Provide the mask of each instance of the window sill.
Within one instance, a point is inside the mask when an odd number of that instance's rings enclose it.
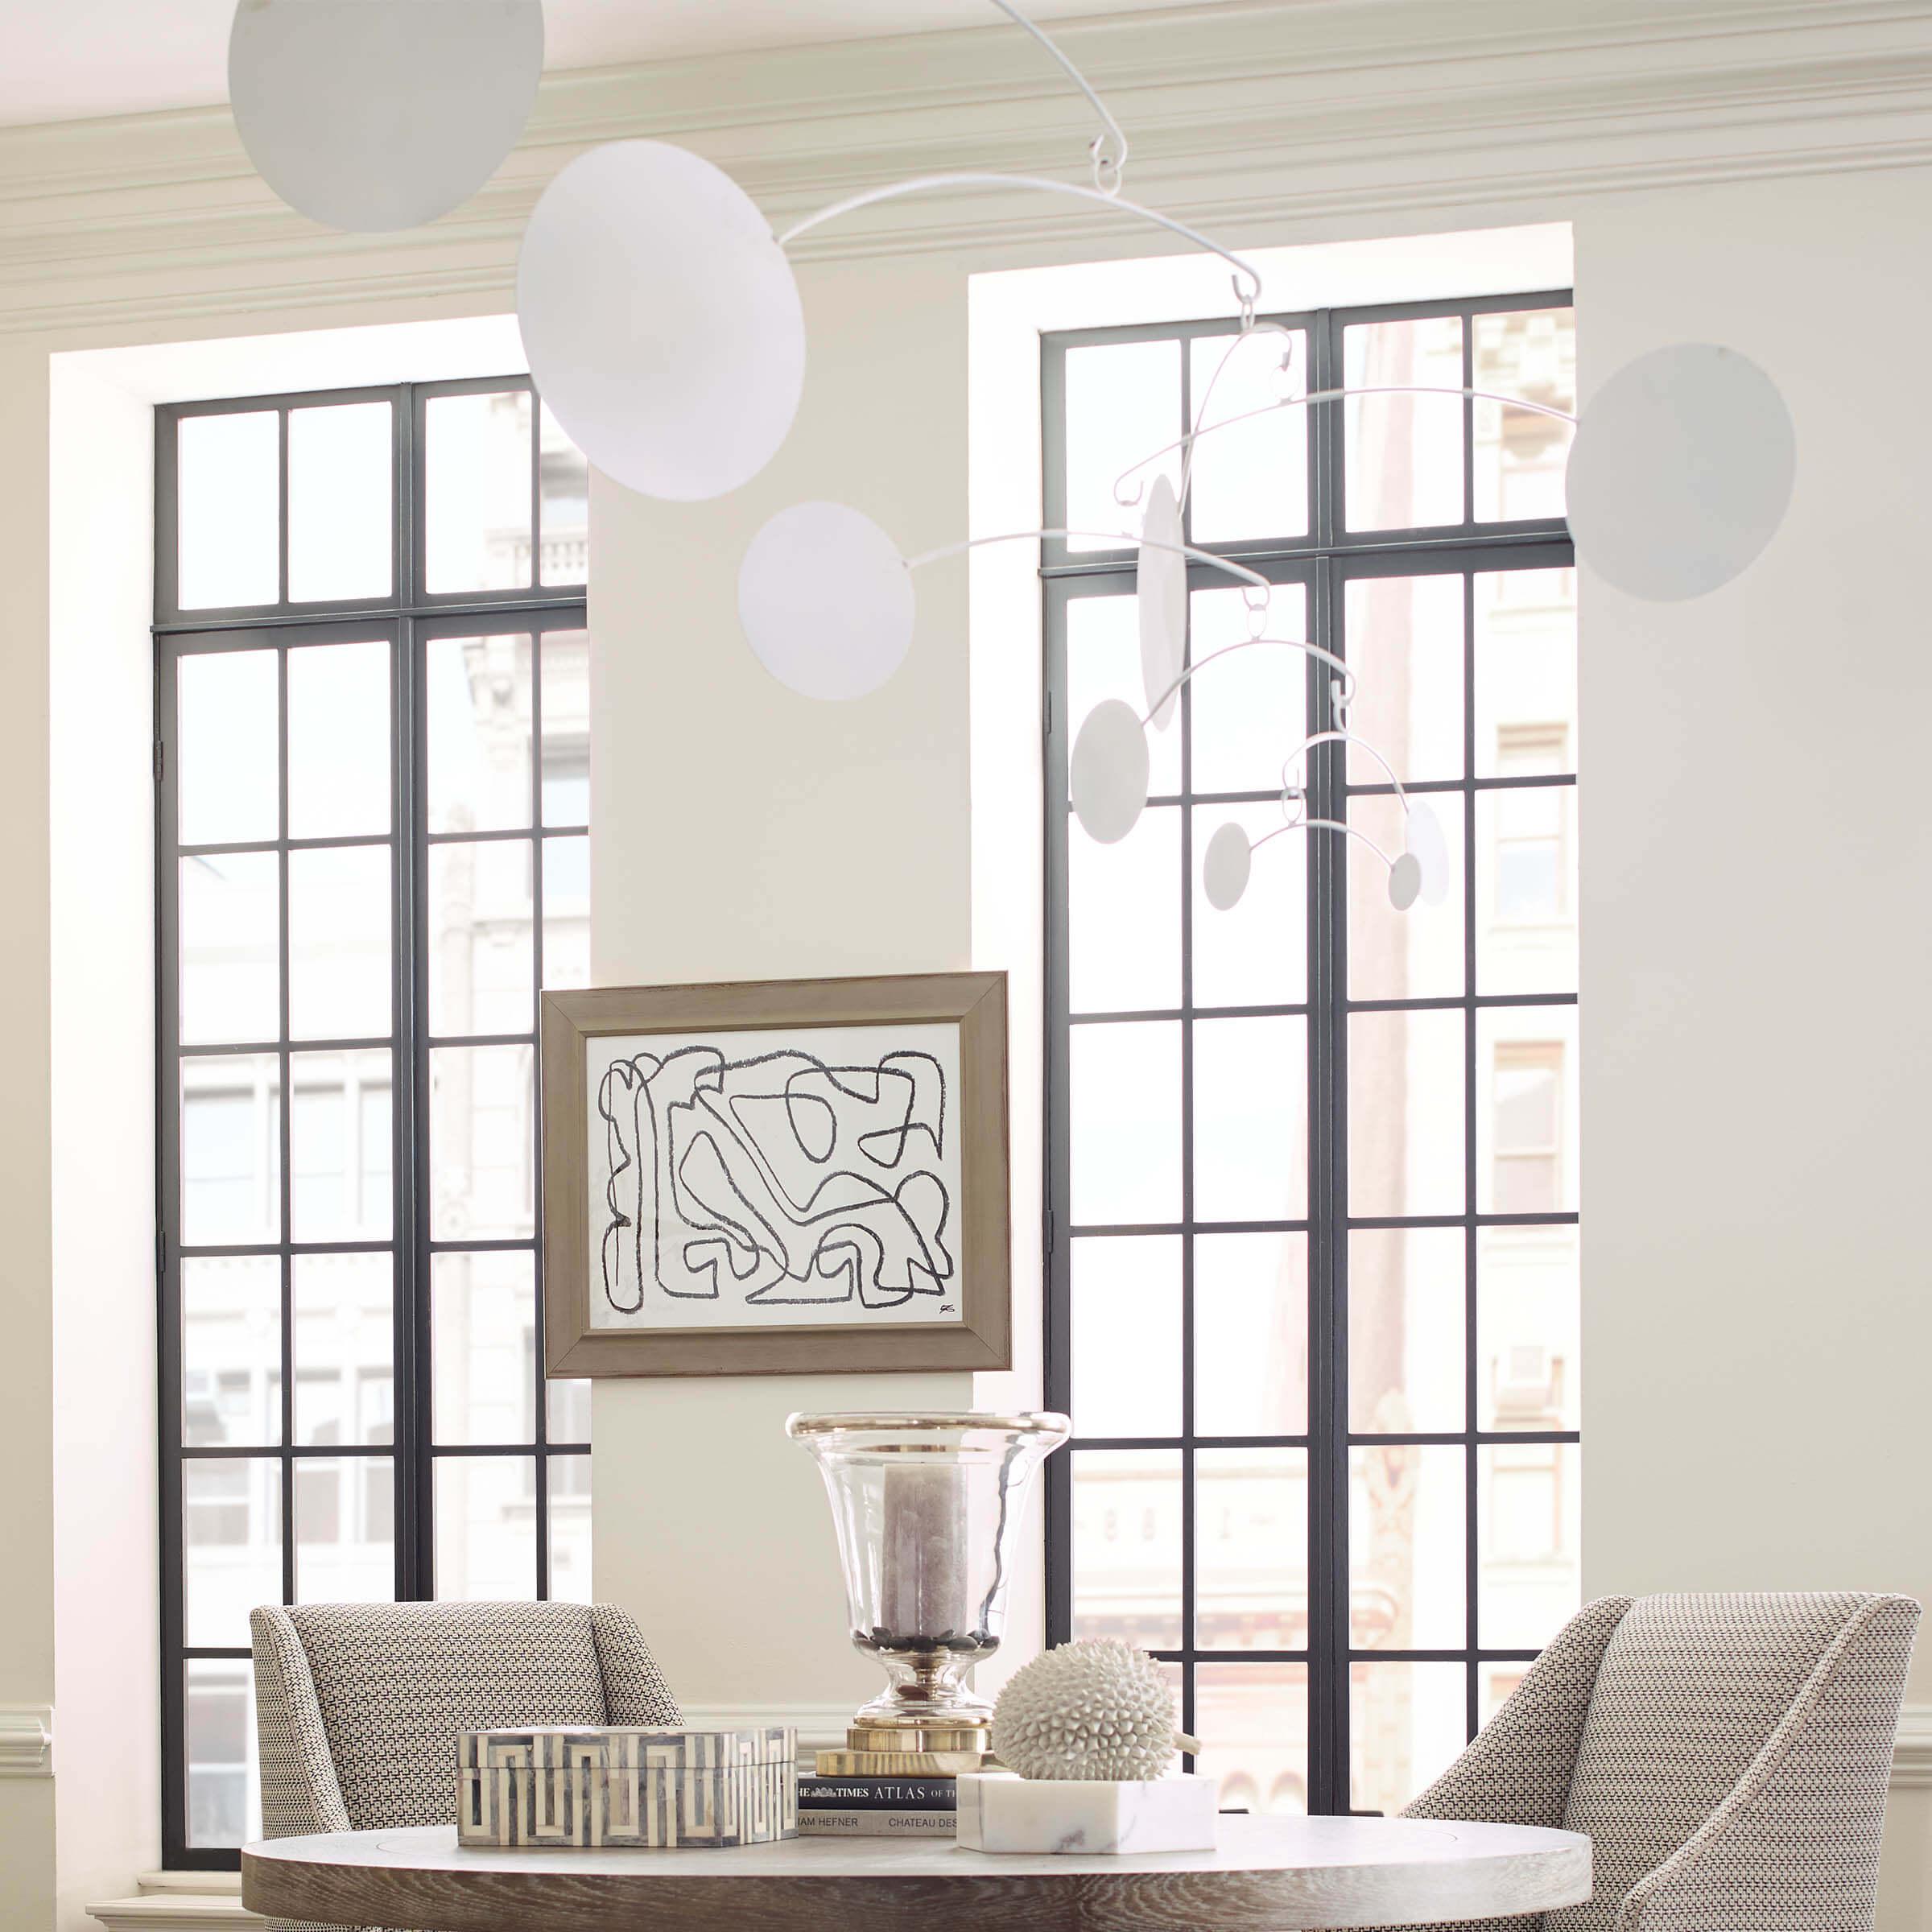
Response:
[[[168,1928],[170,1932],[232,1932],[234,1928],[267,1923],[242,1905],[238,1872],[175,1872],[141,1874],[138,1895],[88,1906],[89,1915],[109,1932],[152,1932],[155,1928]]]

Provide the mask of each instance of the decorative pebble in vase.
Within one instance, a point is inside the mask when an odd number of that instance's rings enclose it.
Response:
[[[1113,1854],[1213,1850],[1216,1843],[1218,1780],[1165,1771],[1175,1751],[1198,1752],[1199,1742],[1175,1727],[1171,1691],[1158,1665],[1144,1652],[1117,1640],[1084,1640],[1046,1652],[1016,1673],[995,1703],[992,1736],[996,1757],[1015,1775],[968,1775],[958,1779],[958,1843],[985,1852]]]

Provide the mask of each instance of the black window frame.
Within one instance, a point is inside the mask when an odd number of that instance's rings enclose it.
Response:
[[[275,1461],[279,1479],[281,1601],[295,1601],[295,1468],[300,1461],[394,1458],[395,1600],[423,1600],[434,1596],[434,1482],[440,1459],[469,1456],[533,1459],[536,1599],[550,1592],[549,1479],[553,1458],[589,1456],[589,1443],[550,1441],[543,1334],[541,1130],[535,989],[543,985],[543,861],[552,837],[583,837],[587,824],[547,824],[543,811],[543,635],[588,630],[587,585],[543,584],[542,406],[527,374],[262,394],[159,406],[155,411],[154,659],[156,935],[156,1195],[161,1594],[162,1855],[167,1869],[238,1870],[239,1849],[189,1843],[187,1667],[194,1660],[247,1661],[247,1648],[186,1644],[184,1477],[191,1460]],[[431,1241],[429,1224],[429,1053],[426,906],[429,850],[436,843],[525,840],[532,848],[533,1011],[526,1031],[435,1038],[433,1044],[524,1046],[531,1058],[534,1224],[529,1238]],[[388,1037],[347,1042],[289,1039],[289,974],[281,971],[279,1040],[184,1048],[180,1038],[179,857],[194,852],[261,851],[279,857],[279,957],[289,959],[287,876],[290,851],[361,844],[391,849],[392,1022]],[[531,584],[525,589],[431,593],[424,590],[427,411],[438,398],[518,391],[530,394]],[[428,832],[425,646],[437,638],[528,634],[531,641],[530,824],[520,831]],[[306,645],[381,639],[390,645],[391,827],[385,835],[291,840],[288,835],[288,650]],[[296,602],[288,600],[290,411],[382,401],[391,403],[391,588],[386,598]],[[444,1250],[527,1250],[533,1258],[536,1336],[530,1442],[448,1446],[431,1440],[431,1255]],[[289,1055],[352,1045],[392,1054],[391,1229],[387,1241],[294,1241],[291,1216]],[[192,417],[268,412],[279,414],[279,599],[272,604],[183,610],[178,600],[179,425]],[[393,1443],[299,1446],[294,1439],[293,1260],[299,1253],[386,1252],[394,1257]],[[272,648],[278,653],[279,836],[271,840],[184,845],[178,841],[178,665],[193,654]],[[184,1059],[257,1052],[280,1056],[280,1240],[273,1243],[182,1246],[180,1072]],[[188,1447],[184,1442],[181,1262],[208,1253],[273,1255],[280,1260],[280,1430],[272,1445]]]
[[[1346,841],[1337,833],[1307,834],[1307,972],[1306,1001],[1204,1011],[1307,1017],[1309,1185],[1306,1220],[1207,1224],[1220,1230],[1305,1232],[1308,1247],[1308,1412],[1307,1435],[1211,1438],[1195,1430],[1192,1167],[1192,880],[1199,866],[1191,824],[1199,805],[1271,803],[1277,792],[1197,792],[1191,788],[1191,733],[1181,732],[1182,791],[1161,803],[1179,803],[1181,1006],[1171,1010],[1071,1016],[1069,1010],[1067,762],[1080,720],[1068,716],[1067,609],[1075,598],[1133,594],[1133,547],[1075,550],[1063,538],[1042,540],[1046,948],[1045,1395],[1049,1408],[1071,1412],[1071,1257],[1079,1236],[1118,1232],[1180,1234],[1180,1431],[1177,1436],[1082,1437],[1046,1465],[1046,1641],[1072,1637],[1074,1455],[1083,1448],[1179,1450],[1181,1647],[1152,1653],[1181,1667],[1183,1728],[1195,1732],[1195,1665],[1306,1664],[1308,1673],[1308,1811],[1333,1815],[1351,1811],[1350,1665],[1363,1662],[1460,1662],[1465,1672],[1468,1736],[1478,1729],[1480,1666],[1531,1659],[1535,1651],[1481,1647],[1478,1631],[1480,1452],[1493,1445],[1580,1443],[1580,1431],[1479,1430],[1477,1228],[1578,1224],[1576,1211],[1523,1215],[1478,1213],[1478,1013],[1501,1006],[1577,1006],[1577,994],[1480,994],[1476,989],[1477,799],[1485,792],[1524,783],[1576,782],[1563,779],[1477,777],[1473,577],[1482,570],[1572,567],[1575,552],[1564,519],[1477,520],[1474,400],[1463,399],[1463,518],[1459,525],[1355,532],[1344,528],[1344,433],[1335,405],[1308,408],[1308,533],[1298,539],[1203,543],[1187,525],[1188,543],[1239,561],[1274,583],[1306,585],[1309,639],[1346,658],[1345,584],[1363,576],[1461,573],[1463,578],[1463,775],[1406,787],[1457,803],[1463,846],[1463,985],[1459,997],[1351,1000],[1348,996]],[[1430,1226],[1464,1230],[1464,1426],[1460,1431],[1366,1435],[1348,1430],[1348,1234],[1352,1229]],[[1458,1216],[1359,1216],[1348,1212],[1348,1019],[1352,1012],[1432,1010],[1463,1013],[1464,1198]],[[1351,1649],[1348,1533],[1350,1449],[1380,1444],[1461,1446],[1465,1454],[1465,1630],[1455,1649]],[[1181,1220],[1168,1224],[1076,1229],[1061,1205],[1070,1199],[1069,1055],[1073,1025],[1141,1018],[1181,1020]],[[1309,1460],[1308,1649],[1205,1651],[1196,1647],[1196,1454],[1217,1447],[1305,1449]],[[1232,319],[1083,328],[1042,336],[1043,522],[1055,529],[1068,523],[1065,360],[1069,349],[1151,340],[1180,342],[1179,431],[1194,419],[1191,343],[1233,334]],[[1575,306],[1571,291],[1557,290],[1269,314],[1261,319],[1306,332],[1308,390],[1341,386],[1344,329],[1360,324],[1462,317],[1463,387],[1472,388],[1477,317]],[[1348,780],[1344,745],[1318,745],[1304,761],[1311,817],[1346,819],[1348,799],[1394,789]],[[1305,668],[1310,731],[1335,724],[1328,673],[1312,660]],[[1188,589],[1217,588],[1235,581],[1212,566],[1189,562]],[[1184,726],[1191,720],[1191,687],[1179,694]]]

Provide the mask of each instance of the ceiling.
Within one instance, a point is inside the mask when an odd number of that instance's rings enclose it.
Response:
[[[0,6],[0,124],[15,124],[204,105],[225,100],[226,47],[233,0],[16,0]],[[984,0],[545,0],[548,68],[565,68],[921,31],[997,24],[1000,15]],[[1174,0],[1042,0],[1042,19],[1146,10]]]

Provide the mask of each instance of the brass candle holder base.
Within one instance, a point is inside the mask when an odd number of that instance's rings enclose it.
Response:
[[[996,1767],[990,1746],[989,1722],[968,1712],[950,1715],[944,1722],[923,1722],[917,1713],[861,1719],[848,1728],[845,1748],[819,1750],[815,1755],[819,1776],[948,1777],[972,1773]]]

